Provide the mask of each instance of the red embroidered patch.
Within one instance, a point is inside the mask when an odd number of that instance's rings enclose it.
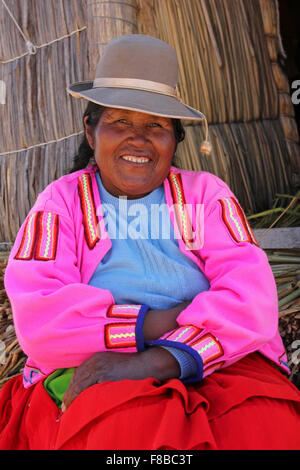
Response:
[[[123,348],[136,347],[135,330],[136,323],[115,323],[113,324],[109,324],[105,325],[105,344],[107,349]]]
[[[37,223],[39,216],[39,212],[35,212],[27,217],[21,242],[20,246],[14,258],[18,260],[29,260],[32,258],[35,245],[35,241],[37,232]]]
[[[53,260],[56,258],[56,254],[58,237],[58,232],[59,228],[58,224],[59,216],[50,212],[41,212],[38,221],[37,241],[36,246],[34,257],[36,260],[45,261]]]
[[[29,260],[33,258],[37,260],[44,261],[55,260],[56,255],[59,227],[59,216],[51,212],[39,211],[28,216],[24,229],[22,240],[20,246],[16,255],[15,254],[15,259],[20,260]]]
[[[137,318],[140,311],[141,305],[112,305],[109,309],[107,313],[107,317],[110,318],[117,318],[128,319]]]
[[[203,336],[197,340],[189,344],[189,346],[196,350],[201,357],[203,361],[203,365],[204,365],[224,355],[223,348],[219,342],[212,334],[208,333]]]
[[[259,246],[259,245],[249,224],[243,210],[240,205],[236,199],[232,197],[227,198],[219,199],[222,209],[222,217],[225,224],[228,230],[232,237],[237,243],[244,242],[248,242]]]
[[[78,182],[78,187],[81,206],[82,211],[83,215],[83,220],[85,237],[88,245],[90,249],[93,249],[100,238],[99,228],[97,220],[96,210],[93,193],[91,177],[89,173],[84,173],[79,177]]]

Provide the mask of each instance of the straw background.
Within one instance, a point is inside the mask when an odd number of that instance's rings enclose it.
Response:
[[[0,199],[1,205],[0,242],[12,242],[21,224],[40,191],[48,184],[68,171],[82,136],[82,118],[85,102],[71,97],[64,91],[71,82],[93,79],[97,62],[106,43],[115,36],[132,33],[151,34],[170,43],[177,52],[180,69],[180,94],[183,100],[207,115],[213,147],[212,155],[206,157],[199,152],[204,130],[201,125],[186,124],[186,142],[180,145],[177,154],[177,165],[188,169],[209,171],[216,174],[230,185],[248,215],[270,208],[276,193],[290,194],[295,191],[295,179],[300,173],[299,138],[287,79],[279,63],[284,56],[280,35],[277,0],[163,0],[122,0],[118,1],[62,0],[47,0],[47,10],[44,0],[5,0],[27,38],[38,48],[35,55],[28,54],[25,42],[0,1],[0,79],[5,82],[7,91],[6,104],[0,106],[0,121],[5,124],[0,127]]]

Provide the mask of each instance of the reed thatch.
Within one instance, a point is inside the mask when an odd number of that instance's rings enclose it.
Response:
[[[178,165],[192,169],[211,171],[226,181],[237,195],[248,214],[271,207],[275,192],[288,193],[292,191],[292,173],[298,174],[300,169],[299,138],[290,96],[288,80],[278,62],[284,56],[280,36],[278,6],[276,0],[206,0],[194,1],[154,0],[152,10],[159,37],[172,45],[177,52],[180,66],[180,95],[184,101],[201,110],[207,115],[210,126],[210,134],[213,145],[213,153],[210,157],[198,155],[203,132],[196,124],[187,128],[187,145],[178,151]]]
[[[39,192],[49,183],[63,174],[69,169],[82,135],[82,113],[86,102],[71,98],[65,91],[69,83],[93,78],[96,65],[106,43],[115,36],[131,33],[149,34],[165,40],[174,47],[178,55],[180,70],[180,93],[184,101],[204,112],[208,118],[213,149],[212,156],[200,155],[200,144],[204,133],[201,126],[188,123],[186,127],[186,142],[179,147],[177,165],[188,169],[205,170],[216,174],[229,183],[248,215],[271,208],[276,193],[290,194],[294,192],[293,176],[300,174],[299,141],[287,77],[279,64],[285,53],[281,43],[277,0],[110,0],[100,1],[78,0],[47,0],[47,9],[43,0],[5,0],[27,38],[36,46],[36,55],[29,54],[24,40],[0,1],[0,79],[5,82],[7,91],[6,104],[0,106],[0,121],[6,124],[0,127],[0,200],[3,208],[0,224],[0,242],[11,242]]]

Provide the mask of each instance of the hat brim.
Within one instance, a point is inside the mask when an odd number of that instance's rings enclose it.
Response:
[[[144,90],[125,88],[111,88],[103,87],[93,88],[93,82],[79,82],[68,87],[67,90],[73,97],[85,99],[106,107],[126,109],[154,115],[184,120],[202,121],[206,118],[201,112],[185,104],[173,97],[167,95],[151,92]]]

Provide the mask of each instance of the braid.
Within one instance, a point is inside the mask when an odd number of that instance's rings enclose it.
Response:
[[[89,164],[91,159],[93,159],[94,155],[94,151],[90,146],[86,137],[86,135],[84,132],[84,136],[79,146],[77,155],[73,158],[73,166],[69,173],[86,168]],[[83,116],[83,121],[88,115],[87,124],[95,128],[97,124],[101,115],[106,108],[102,106],[89,101],[86,109]]]
[[[73,166],[69,173],[71,173],[83,169],[87,167],[94,156],[94,152],[91,148],[84,132],[84,136],[79,146],[77,155],[73,158]],[[106,108],[102,106],[89,101],[86,109],[83,116],[83,120],[88,116],[87,124],[92,127],[96,127],[101,115]],[[173,126],[176,143],[173,160],[172,164],[174,164],[175,154],[179,143],[184,140],[185,136],[185,131],[180,120],[178,119],[172,119]]]

